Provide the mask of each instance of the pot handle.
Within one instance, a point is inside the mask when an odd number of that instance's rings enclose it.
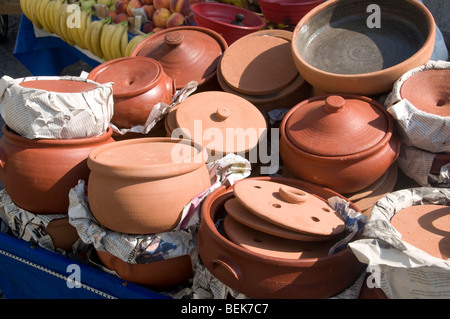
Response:
[[[214,259],[211,263],[212,265],[212,273],[217,273],[222,271],[220,270],[225,270],[225,272],[229,275],[231,275],[232,280],[234,280],[238,282],[241,280],[241,271],[235,266],[230,265],[234,263],[223,260],[226,258],[221,258],[219,257]]]
[[[6,153],[4,149],[0,145],[0,165],[1,169],[4,169],[6,162]]]
[[[284,186],[281,186],[279,190],[279,194],[282,199],[289,203],[296,204],[302,204],[306,202],[308,193],[305,192],[301,190],[296,190],[294,191]]]

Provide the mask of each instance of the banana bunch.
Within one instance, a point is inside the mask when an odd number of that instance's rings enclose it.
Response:
[[[106,61],[126,56],[125,55],[126,48],[128,44],[128,19],[118,24],[106,23],[103,28],[100,38],[100,45],[103,55],[103,57]]]

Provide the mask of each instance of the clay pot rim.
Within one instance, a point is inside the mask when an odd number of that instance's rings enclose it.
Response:
[[[20,135],[16,133],[5,123],[2,128],[2,132],[4,136],[8,138],[9,141],[13,141],[22,144],[32,144],[34,148],[38,145],[43,147],[52,146],[60,146],[61,144],[68,145],[80,146],[80,144],[91,144],[102,141],[111,137],[113,132],[112,128],[108,126],[107,130],[102,134],[98,136],[82,138],[72,139],[47,139],[43,138],[35,139],[29,139]]]
[[[195,7],[205,6],[222,8],[223,9],[228,8],[231,6],[225,3],[211,2],[198,2],[191,5],[191,9],[193,13],[199,16],[204,19],[208,20],[219,25],[227,27],[232,27],[233,29],[246,30],[258,30],[265,27],[266,23],[262,18],[251,11],[237,6],[231,7],[235,12],[236,10],[236,14],[241,13],[245,13],[253,15],[256,19],[260,21],[259,25],[248,26],[232,25],[234,24],[224,22],[214,19],[195,10]]]
[[[368,97],[351,94],[326,94],[328,95],[317,96],[307,99],[299,103],[290,110],[288,112],[283,119],[280,125],[280,138],[284,140],[287,146],[296,153],[305,157],[308,157],[318,161],[337,162],[357,160],[368,157],[375,153],[388,144],[390,140],[394,137],[393,133],[394,129],[394,124],[393,120],[385,108],[378,102]],[[318,100],[325,100],[327,96],[337,95],[342,97],[345,99],[358,99],[377,107],[385,116],[388,124],[386,133],[382,139],[378,143],[367,149],[356,153],[340,156],[323,156],[307,152],[297,147],[286,134],[286,125],[289,118],[295,111],[303,105]]]
[[[100,74],[102,72],[112,65],[115,65],[124,61],[133,59],[145,61],[147,62],[152,61],[158,69],[158,73],[157,77],[154,82],[149,82],[145,85],[141,87],[134,90],[131,90],[127,92],[119,93],[114,93],[114,87],[113,90],[113,96],[116,98],[126,98],[142,94],[150,90],[154,87],[160,82],[163,72],[164,72],[161,63],[149,57],[141,56],[128,56],[107,61],[101,64],[96,67],[89,73],[88,77],[91,81],[95,81],[95,80]],[[140,61],[134,61],[137,63]]]
[[[197,26],[181,26],[175,27],[165,29],[158,32],[158,36],[166,33],[181,30],[181,31],[185,30],[189,30],[198,31],[205,33],[213,38],[221,46],[222,50],[222,55],[228,47],[228,43],[223,36],[211,29],[206,28]],[[152,36],[149,36],[136,46],[131,53],[130,57],[138,56],[138,54],[142,48],[146,46],[148,42],[152,40]],[[217,70],[215,70],[203,78],[197,81],[199,86],[207,82],[216,77]],[[177,89],[182,89],[182,87],[178,87],[180,85],[176,83]]]
[[[368,78],[383,77],[387,76],[391,73],[394,72],[403,74],[405,72],[399,72],[403,69],[408,68],[411,62],[415,60],[426,52],[430,46],[433,47],[434,45],[436,30],[434,18],[428,9],[423,4],[418,1],[412,0],[403,0],[424,13],[427,18],[427,24],[429,31],[428,35],[422,47],[409,58],[395,65],[388,68],[373,72],[357,74],[341,74],[324,71],[313,66],[306,62],[300,55],[296,49],[298,34],[301,27],[307,23],[309,19],[325,8],[332,6],[339,2],[339,0],[329,0],[324,2],[311,10],[298,22],[293,32],[291,50],[295,58],[301,63],[303,67],[318,74],[332,78],[335,80],[343,79],[356,81],[362,79],[367,80]]]
[[[176,139],[169,137],[149,137],[147,138],[141,138],[121,140],[113,143],[100,146],[91,151],[87,159],[87,163],[90,170],[96,173],[111,176],[116,176],[137,179],[162,179],[182,175],[200,169],[207,164],[203,161],[204,153],[204,147],[201,145],[193,141],[185,139]],[[112,165],[100,163],[96,160],[96,156],[102,152],[109,149],[119,147],[123,145],[149,143],[153,142],[158,142],[169,143],[174,145],[180,143],[185,145],[189,145],[198,150],[198,151],[194,159],[188,163],[167,163],[147,165],[137,167],[133,165]]]
[[[208,231],[215,240],[220,243],[226,242],[228,248],[232,250],[234,254],[247,258],[250,256],[259,263],[267,264],[277,266],[283,265],[289,267],[310,267],[319,262],[329,262],[338,257],[352,253],[351,249],[347,247],[336,253],[322,257],[298,259],[291,259],[287,258],[273,257],[251,251],[234,243],[220,234],[217,229],[211,215],[213,213],[207,210],[212,206],[213,202],[223,196],[229,195],[233,192],[232,187],[227,189],[223,184],[220,187],[213,191],[210,195],[206,197],[201,209],[202,222],[204,222]],[[278,182],[288,181],[292,179],[281,177],[269,177],[269,180],[265,177],[253,177],[253,179],[263,179]],[[343,196],[326,187],[321,187],[335,196],[338,196],[345,199]],[[354,204],[350,202],[350,207],[361,213],[359,209]],[[226,250],[221,256],[228,258]],[[313,184],[302,180],[300,183]],[[361,236],[362,232],[361,230],[357,236]],[[230,258],[233,259],[232,255]]]

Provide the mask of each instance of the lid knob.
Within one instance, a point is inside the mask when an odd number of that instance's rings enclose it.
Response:
[[[219,120],[222,121],[227,119],[231,114],[231,110],[225,107],[221,107],[217,109],[216,114]]]
[[[345,103],[345,99],[343,97],[335,95],[334,95],[327,97],[325,101],[325,110],[330,113],[334,113],[341,112],[344,108]]]
[[[242,21],[244,20],[245,16],[243,14],[240,13],[236,14],[235,19],[235,20],[231,22],[232,25],[243,26],[244,26],[244,23]]]
[[[302,204],[306,202],[307,200],[307,193],[301,190],[297,190],[293,191],[294,190],[284,187],[286,186],[281,186],[279,189],[279,194],[281,198],[287,202],[294,204]]]
[[[182,41],[183,40],[183,36],[180,32],[174,31],[175,32],[170,32],[164,36],[164,41],[166,45],[174,47],[179,45]]]

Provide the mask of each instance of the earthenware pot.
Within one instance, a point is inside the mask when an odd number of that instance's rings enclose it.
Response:
[[[8,126],[4,125],[2,129],[3,135],[0,141],[0,180],[5,190],[17,206],[33,213],[48,214],[60,214],[67,213],[69,205],[69,200],[68,196],[70,189],[77,185],[79,179],[87,180],[89,176],[89,169],[87,165],[87,159],[90,152],[94,149],[105,144],[110,144],[114,142],[111,128],[100,136],[82,139],[66,139],[62,140],[48,139],[31,139],[25,138],[13,132]]]
[[[218,91],[210,91],[197,93],[192,95],[177,105],[175,110],[171,110],[169,114],[166,122],[169,135],[173,134],[175,138],[183,138],[195,140],[204,146],[208,155],[207,161],[210,162],[215,159],[221,158],[228,153],[240,154],[240,156],[255,155],[254,162],[256,162],[257,151],[257,147],[261,137],[266,134],[267,126],[265,118],[259,110],[253,104],[242,98],[231,93]]]
[[[93,69],[89,74],[88,79],[101,83],[113,82],[114,113],[111,122],[120,128],[129,128],[140,125],[144,125],[154,106],[158,103],[170,104],[174,95],[176,90],[174,80],[165,73],[161,64],[157,61],[146,57],[125,57],[111,60],[103,63]]]
[[[75,227],[70,224],[68,218],[63,218],[59,219],[53,219],[44,229],[52,239],[53,244],[55,248],[59,248],[64,250],[70,252],[72,251],[72,247],[79,238],[78,232]]]
[[[395,138],[393,120],[382,105],[370,98],[353,95],[328,95],[311,98],[298,104],[287,113],[280,125],[280,156],[289,172],[296,177],[321,185],[328,187],[342,194],[352,193],[363,189],[378,180],[396,160],[400,150],[400,140]]]
[[[278,23],[290,25],[294,25],[298,23],[303,16],[315,7],[320,4],[324,0],[259,0],[258,2],[265,19],[269,21],[274,23]]]
[[[180,221],[183,208],[196,196],[210,187],[209,173],[203,158],[203,147],[190,141],[173,139],[165,138],[142,138],[119,141],[114,144],[97,148],[89,154],[88,165],[91,170],[88,183],[88,199],[91,211],[96,220],[105,227],[116,232],[132,234],[148,234],[166,232],[175,228]]]
[[[189,255],[185,255],[173,258],[151,262],[147,264],[134,264],[128,263],[115,256],[110,253],[103,251],[97,251],[97,254],[102,263],[109,269],[115,271],[119,277],[125,280],[143,285],[156,290],[165,290],[173,288],[187,280],[194,275],[193,273],[190,256]]]
[[[337,295],[351,285],[359,277],[362,266],[348,247],[334,254],[324,257],[316,258],[294,259],[271,257],[253,252],[232,242],[223,233],[220,226],[216,226],[226,215],[224,205],[229,199],[234,198],[233,187],[226,188],[222,186],[209,195],[202,206],[202,220],[199,228],[198,249],[199,255],[204,265],[213,275],[227,286],[252,298],[285,298],[327,298]],[[258,177],[257,180],[270,180],[303,189],[322,198],[327,198],[340,195],[328,189],[300,180],[281,178]],[[354,205],[350,204],[352,208],[358,210]]]
[[[319,5],[306,14],[299,22],[293,31],[292,52],[295,63],[302,77],[320,91],[328,93],[350,93],[370,96],[389,92],[394,82],[405,72],[429,61],[433,51],[436,29],[432,14],[421,2],[412,0],[391,1],[387,0],[378,1],[375,7],[371,0],[329,0]]]
[[[276,108],[289,108],[306,98],[310,97],[311,87],[300,75],[295,67],[291,52],[291,46],[292,32],[284,30],[262,30],[250,34],[241,38],[232,44],[225,52],[221,58],[217,73],[217,78],[220,85],[225,92],[232,93],[245,99],[257,106],[261,111],[269,111]]]
[[[211,29],[194,26],[183,26],[179,27],[169,28],[155,33],[148,37],[137,46],[130,55],[133,56],[144,56],[152,58],[160,62],[166,74],[170,77],[175,80],[176,89],[183,89],[189,82],[194,81],[198,82],[199,88],[215,78],[216,74],[218,61],[223,53],[228,47],[226,40],[219,34]]]
[[[446,165],[450,163],[450,153],[436,153],[431,167],[430,172],[432,174],[439,175],[441,170],[442,166]]]
[[[217,32],[223,36],[229,45],[230,45],[238,39],[248,34],[259,30],[265,27],[266,24],[263,18],[258,15],[254,12],[231,4],[211,2],[199,2],[191,4],[191,9],[197,26],[202,27],[209,28]]]

